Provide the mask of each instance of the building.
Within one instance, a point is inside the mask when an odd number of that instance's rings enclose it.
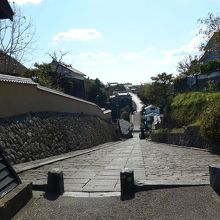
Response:
[[[110,108],[112,111],[112,117],[115,118],[119,118],[120,116],[120,109],[121,109],[127,106],[130,108],[128,109],[132,109],[132,98],[130,94],[126,92],[119,92],[114,95],[110,96]]]
[[[149,129],[156,128],[154,127],[160,124],[162,115],[160,115],[160,108],[153,105],[150,105],[144,108],[143,116],[145,127]]]
[[[14,13],[10,5],[7,0],[1,0],[0,9],[0,19],[8,19],[13,20],[13,17]]]
[[[204,49],[205,52],[204,53],[200,59],[199,58],[199,63],[203,64],[207,64],[210,61],[216,60],[220,60],[220,32],[214,32],[214,33],[208,42]]]
[[[70,65],[68,65],[62,62],[58,62],[53,60],[51,64],[51,66],[52,70],[57,72],[59,75],[63,83],[67,85],[65,86],[64,87],[65,91],[64,92],[70,95],[75,96],[81,98],[85,98],[85,85],[84,87],[85,74],[77,70]],[[67,86],[71,84],[73,86]]]
[[[201,65],[201,71],[192,75],[177,79],[174,83],[174,88],[176,92],[195,91],[208,91],[213,90],[220,91],[220,68],[219,64],[220,60],[220,32],[214,32],[214,33],[208,42],[204,49],[204,53],[199,60],[199,63],[205,65]],[[205,66],[205,68],[202,72],[202,66]],[[215,61],[217,62],[210,63],[210,61]]]
[[[0,74],[7,74],[17,76],[21,75],[21,74],[27,70],[27,68],[15,59],[13,57],[9,56],[6,54],[1,50],[0,51]],[[12,22],[14,13],[10,5],[7,0],[1,0],[0,9],[0,19],[10,19]]]
[[[27,69],[24,65],[19,62],[14,58],[6,54],[2,51],[0,49],[0,74],[4,74],[16,76],[21,76]]]

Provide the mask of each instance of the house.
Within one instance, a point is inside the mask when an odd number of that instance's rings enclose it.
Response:
[[[110,96],[110,108],[112,111],[112,117],[115,118],[119,118],[120,114],[120,109],[125,107],[128,106],[129,106],[130,110],[132,107],[132,99],[131,95],[127,92],[118,92],[116,93],[115,94],[115,95]]]
[[[160,108],[153,105],[150,105],[144,108],[145,114],[146,115],[151,114],[149,113],[154,113],[159,115],[160,113]]]
[[[6,54],[2,51],[0,49],[0,74],[5,74],[9,75],[20,76],[26,71],[27,71],[27,68],[22,64],[14,58]]]
[[[51,64],[51,66],[52,70],[57,72],[60,76],[64,83],[69,84],[70,82],[73,86],[71,88],[67,88],[66,86],[66,91],[63,91],[66,93],[70,95],[75,96],[79,98],[85,98],[85,85],[84,87],[85,74],[77,70],[70,65],[68,65],[62,62],[58,62],[54,60],[53,60]]]
[[[17,76],[21,75],[21,74],[27,70],[27,68],[14,58],[8,55],[1,50],[0,51],[0,74],[5,74]],[[14,13],[10,5],[7,0],[1,0],[0,9],[0,19],[10,19],[12,22]]]
[[[125,88],[124,84],[120,84],[116,82],[111,82],[113,83],[107,83],[107,89],[110,95],[114,95],[120,92],[127,92],[126,88]]]
[[[205,64],[200,66],[201,71],[192,75],[177,79],[174,83],[174,88],[176,92],[193,91],[209,91],[212,89],[217,90],[215,91],[220,91],[220,69],[219,65],[220,57],[220,32],[214,32],[214,33],[204,48],[204,53],[199,60],[200,65],[201,64]],[[214,61],[210,63],[209,61]]]
[[[153,105],[150,105],[144,108],[143,116],[145,127],[149,129],[155,128],[159,123],[160,125],[162,115],[160,113],[160,108]]]
[[[216,60],[220,60],[220,32],[214,32],[214,33],[208,42],[204,49],[205,52],[204,53],[200,59],[199,58],[199,63],[203,64],[207,64],[210,61]]]
[[[13,20],[13,17],[14,13],[10,5],[7,0],[1,0],[0,9],[0,19],[8,19]]]

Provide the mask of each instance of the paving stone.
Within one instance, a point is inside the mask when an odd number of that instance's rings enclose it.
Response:
[[[205,151],[192,149],[185,147],[178,147],[171,145],[155,143],[144,140],[140,140],[136,134],[134,134],[134,138],[120,143],[119,144],[95,151],[86,154],[60,161],[31,170],[24,172],[20,174],[22,181],[31,181],[46,182],[47,174],[48,171],[54,168],[61,168],[64,174],[65,190],[71,192],[81,192],[85,191],[98,192],[120,191],[120,187],[119,178],[121,170],[126,167],[129,168],[134,169],[135,180],[141,180],[146,182],[144,183],[155,184],[205,184],[209,183],[209,172],[208,168],[209,164],[216,165],[220,165],[220,156],[211,154]]]
[[[87,185],[100,186],[109,186],[109,185],[114,187],[116,185],[117,181],[118,180],[106,179],[93,179],[89,181],[88,182],[86,185],[87,187]]]
[[[64,183],[67,184],[84,184],[89,183],[87,182],[91,179],[78,179],[74,178],[68,179],[70,178],[64,178]]]

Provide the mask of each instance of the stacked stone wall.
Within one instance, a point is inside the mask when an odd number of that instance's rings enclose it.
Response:
[[[76,150],[88,148],[101,144],[117,140],[117,133],[115,128],[112,123],[106,121],[94,116],[55,113],[50,113],[42,113],[25,115],[8,119],[1,119],[0,124],[0,146],[6,154],[9,159],[13,164],[25,162],[44,158],[65,153]]]
[[[210,149],[210,150],[215,146],[213,146],[205,139],[201,136],[200,131],[200,127],[198,126],[189,126],[182,132],[176,132],[168,131],[164,133],[152,133],[150,136],[152,141],[177,145],[192,147],[206,149]]]

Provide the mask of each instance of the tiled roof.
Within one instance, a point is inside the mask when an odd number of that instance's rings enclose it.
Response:
[[[54,62],[55,64],[55,62],[59,64],[61,66],[76,74],[83,76],[87,76],[85,74],[81,72],[69,65],[64,64],[66,63],[54,61],[52,63]]]
[[[29,78],[19,77],[8,75],[0,74],[0,83],[1,81],[6,82],[16,83],[31,84],[37,84],[34,82]]]
[[[62,92],[60,92],[56,90],[51,89],[46,87],[40,86],[38,83],[37,88],[43,91],[49,92],[54,94],[57,95],[58,95],[68,98],[82,102],[92,105],[97,106],[99,109],[99,106],[98,106],[94,103],[81,99],[77,97],[66,94]]]
[[[73,72],[83,76],[87,76],[85,74],[81,72],[70,66],[65,66],[64,64],[65,68],[66,68]]]

